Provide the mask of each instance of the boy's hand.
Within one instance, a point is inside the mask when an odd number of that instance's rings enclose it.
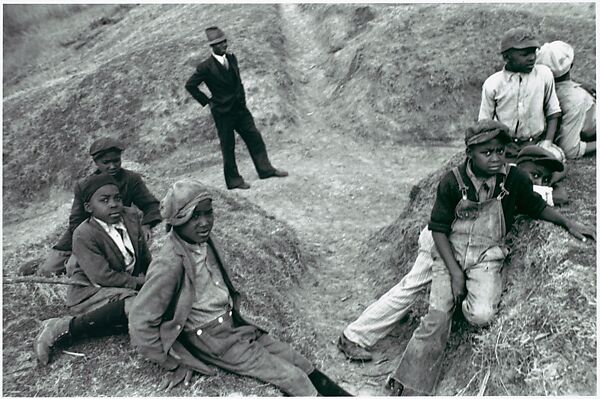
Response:
[[[162,380],[159,386],[159,390],[165,390],[169,391],[176,386],[183,382],[185,386],[188,386],[191,380],[193,373],[193,371],[184,366],[180,366],[173,371],[169,372]]]
[[[596,234],[595,230],[591,227],[577,223],[573,222],[569,222],[566,226],[567,231],[576,238],[584,242],[589,238],[596,241]]]
[[[455,304],[457,304],[465,297],[466,293],[466,287],[464,273],[460,272],[460,273],[451,274],[451,284],[452,292]]]

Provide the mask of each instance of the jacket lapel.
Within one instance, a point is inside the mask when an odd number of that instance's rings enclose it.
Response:
[[[131,241],[134,248],[134,252],[136,257],[136,264],[139,259],[141,254],[140,255],[139,243],[138,239],[140,235],[138,227],[139,225],[136,220],[137,216],[132,214],[129,209],[125,209],[123,216],[123,221],[129,235]]]
[[[237,293],[237,291],[233,285],[229,276],[229,272],[228,268],[223,260],[220,252],[220,248],[218,242],[215,238],[211,236],[208,241],[208,245],[212,248],[221,270],[225,281],[232,294]]]
[[[112,250],[120,261],[123,271],[125,268],[125,260],[121,252],[116,244],[113,240],[99,223],[92,217],[88,219],[91,226],[96,229],[103,239],[108,245]]]

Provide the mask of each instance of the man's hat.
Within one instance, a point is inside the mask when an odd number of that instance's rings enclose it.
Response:
[[[487,142],[497,137],[506,143],[510,142],[511,138],[509,134],[509,128],[505,125],[497,121],[486,119],[484,119],[479,121],[474,125],[466,129],[465,140],[466,147],[473,145]]]
[[[574,59],[574,50],[572,46],[562,41],[554,41],[549,43],[545,43],[540,49],[537,55],[536,62],[538,64],[542,64],[548,66],[552,72],[555,78],[565,75],[570,69]]]
[[[512,28],[505,33],[501,41],[500,52],[503,53],[507,50],[512,48],[519,49],[529,48],[531,47],[540,48],[539,43],[533,34],[528,30],[524,28]]]
[[[552,171],[556,171],[560,172],[564,170],[564,164],[558,159],[549,151],[537,145],[530,145],[523,148],[519,153],[517,157],[517,165],[527,161],[533,162],[537,164],[541,164],[547,168]]]
[[[95,159],[101,156],[110,150],[116,150],[120,152],[124,150],[124,145],[118,140],[111,137],[102,137],[93,142],[90,148],[89,152],[91,156]]]
[[[224,41],[227,40],[227,39],[223,31],[219,28],[215,26],[207,28],[205,30],[209,45],[213,45]]]

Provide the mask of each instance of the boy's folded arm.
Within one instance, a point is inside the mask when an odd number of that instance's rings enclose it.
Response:
[[[126,272],[120,272],[115,270],[110,267],[105,255],[101,251],[98,245],[93,240],[82,238],[77,229],[73,238],[73,254],[77,260],[77,263],[84,272],[88,279],[94,284],[106,287],[122,287],[136,289],[143,281],[143,277],[139,278]]]
[[[564,228],[572,235],[579,240],[586,241],[586,236],[591,238],[595,241],[596,235],[595,230],[591,227],[579,224],[569,219],[556,210],[551,207],[547,207],[539,214],[539,219],[551,222],[556,225],[560,226]]]
[[[161,222],[162,219],[160,215],[160,203],[156,198],[149,190],[143,181],[140,175],[136,174],[132,185],[133,197],[132,202],[143,212],[142,223],[144,225],[149,225],[153,227]]]
[[[149,270],[146,283],[134,301],[129,317],[129,329],[132,343],[143,356],[169,370],[175,369],[179,364],[176,358],[165,352],[161,341],[160,328],[165,314],[175,294],[180,275],[178,268],[158,257],[152,264]]]

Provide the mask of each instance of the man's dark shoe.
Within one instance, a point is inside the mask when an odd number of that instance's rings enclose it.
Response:
[[[36,274],[39,268],[41,261],[41,259],[36,259],[27,262],[21,265],[18,270],[18,274],[20,275],[27,276]]]
[[[286,177],[290,174],[288,172],[281,170],[277,169],[273,169],[275,170],[269,175],[260,177],[261,179],[265,179],[273,177]]]
[[[372,355],[369,351],[355,343],[346,338],[344,334],[342,333],[338,340],[337,347],[348,359],[358,361],[362,361],[364,362],[372,360]]]
[[[404,386],[390,375],[386,380],[385,387],[389,392],[390,390],[390,395],[388,396],[402,396],[402,394],[404,390]]]
[[[236,186],[227,188],[230,190],[235,189],[249,189],[251,187],[248,183],[244,181]]]

